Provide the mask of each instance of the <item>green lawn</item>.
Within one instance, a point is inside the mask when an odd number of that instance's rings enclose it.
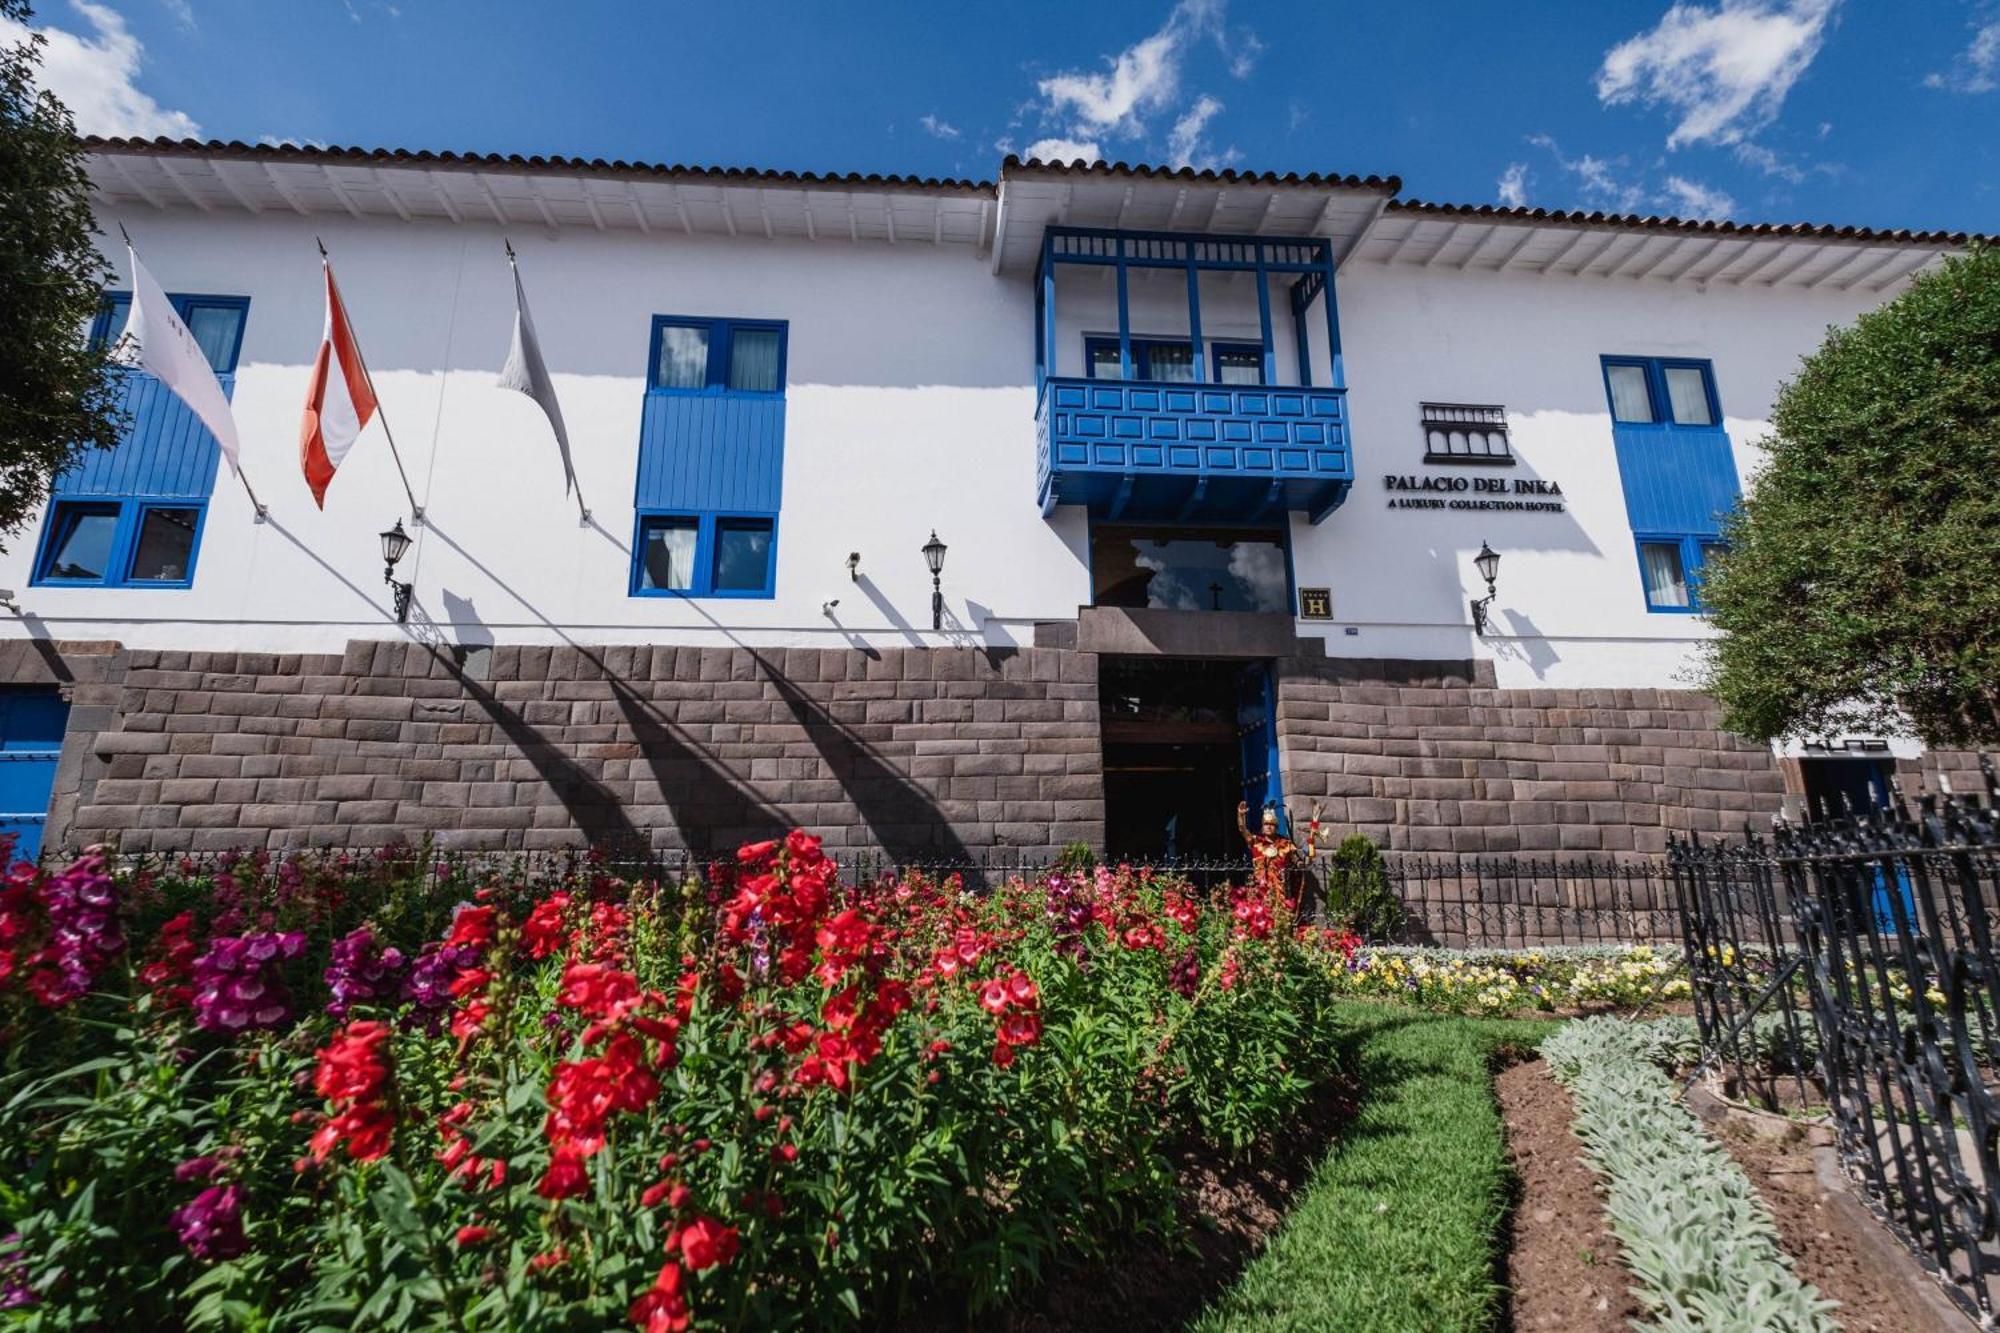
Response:
[[[1226,1330],[1475,1330],[1490,1327],[1496,1310],[1495,1260],[1508,1183],[1501,1121],[1491,1092],[1490,1061],[1500,1047],[1528,1048],[1555,1029],[1552,1021],[1445,1018],[1399,1007],[1354,1003],[1340,1012],[1353,1031],[1353,1058],[1362,1085],[1359,1112],[1322,1161],[1279,1232],[1232,1286],[1191,1326],[1202,1333]]]

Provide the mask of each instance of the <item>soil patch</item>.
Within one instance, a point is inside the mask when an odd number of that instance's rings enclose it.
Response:
[[[1134,1329],[1177,1329],[1225,1290],[1283,1221],[1291,1203],[1356,1107],[1358,1088],[1351,1080],[1339,1079],[1325,1086],[1285,1131],[1234,1161],[1208,1148],[1188,1147],[1176,1152],[1177,1209],[1186,1232],[1180,1243],[1134,1243],[1099,1265],[1060,1271],[1025,1304],[992,1313],[972,1325],[980,1333],[1127,1333]],[[936,1333],[965,1326],[962,1316],[936,1305],[902,1322],[902,1333]]]
[[[1505,1274],[1511,1327],[1516,1331],[1548,1330],[1552,1333],[1622,1333],[1641,1312],[1607,1220],[1595,1176],[1584,1163],[1581,1146],[1572,1129],[1573,1109],[1568,1093],[1552,1078],[1544,1061],[1538,1059],[1508,1067],[1498,1075],[1495,1086],[1518,1190],[1510,1220]]]
[[[1833,1205],[1814,1172],[1813,1152],[1806,1128],[1731,1114],[1710,1126],[1753,1181],[1776,1221],[1784,1251],[1792,1257],[1798,1276],[1841,1305],[1834,1315],[1845,1333],[1963,1333],[1971,1324],[1939,1317],[1936,1306],[1919,1298],[1912,1284],[1931,1281],[1910,1258],[1906,1272],[1882,1261],[1881,1235],[1857,1235],[1856,1227],[1876,1228],[1874,1221]]]

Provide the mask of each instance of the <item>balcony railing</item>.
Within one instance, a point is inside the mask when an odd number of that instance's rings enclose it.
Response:
[[[1044,381],[1038,412],[1038,495],[1045,517],[1059,504],[1084,504],[1095,518],[1132,521],[1247,522],[1301,510],[1316,524],[1345,500],[1354,477],[1342,388],[1142,382],[1053,377]]]

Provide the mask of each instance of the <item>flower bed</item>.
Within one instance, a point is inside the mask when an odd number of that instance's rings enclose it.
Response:
[[[1680,953],[1644,945],[1618,946],[1572,946],[1527,950],[1459,950],[1435,948],[1371,946],[1354,950],[1335,980],[1346,995],[1391,999],[1442,1012],[1492,1016],[1524,1010],[1569,1011],[1596,1008],[1633,1008],[1652,1002],[1686,1001],[1691,993]]]
[[[477,875],[393,851],[368,862],[241,859],[209,875],[185,865],[114,874],[95,856],[47,876],[17,863],[0,888],[0,1299],[65,1326],[738,1327],[881,1321],[925,1298],[979,1311],[1012,1299],[1055,1264],[1101,1257],[1112,1242],[1174,1229],[1168,1146],[1192,1140],[1239,1151],[1288,1119],[1335,1066],[1332,980],[1345,960],[1341,938],[1294,924],[1287,903],[1245,888],[1206,900],[1171,878],[1124,870],[1013,883],[982,897],[919,876],[844,886],[809,835],[751,846],[702,881],[630,884],[583,865],[557,876]]]

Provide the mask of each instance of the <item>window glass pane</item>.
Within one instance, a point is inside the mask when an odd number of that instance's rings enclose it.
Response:
[[[1284,540],[1279,532],[1188,529],[1141,529],[1104,527],[1092,530],[1093,593],[1095,605],[1162,608],[1183,610],[1284,611],[1290,609]]]
[[[46,577],[62,579],[103,579],[107,576],[117,524],[116,507],[64,506],[58,510],[56,538],[52,545]]]
[[[213,369],[221,374],[233,370],[233,359],[244,310],[239,306],[197,302],[190,305],[186,311],[185,322]]]
[[[776,392],[779,388],[780,335],[779,330],[737,327],[731,332],[728,386],[731,390],[758,392]]]
[[[1690,606],[1688,583],[1684,572],[1679,543],[1670,542],[1647,542],[1640,545],[1640,559],[1649,606],[1683,608]]]
[[[1194,381],[1194,359],[1192,346],[1184,343],[1150,343],[1146,348],[1149,378],[1155,381],[1183,383]]]
[[[1615,419],[1622,422],[1650,423],[1656,421],[1645,367],[1637,365],[1614,364],[1606,368]]]
[[[1122,379],[1122,365],[1118,343],[1094,341],[1087,345],[1089,364],[1089,373],[1092,377],[1104,379]]]
[[[697,530],[696,521],[690,518],[647,519],[642,536],[641,589],[686,591],[692,587]]]
[[[764,590],[768,585],[772,529],[769,520],[722,520],[717,523],[713,588],[718,592],[752,592]]]
[[[1263,383],[1262,350],[1253,348],[1221,348],[1216,355],[1217,378],[1221,383],[1232,384],[1259,385]]]
[[[1677,424],[1705,426],[1714,425],[1703,371],[1699,367],[1670,366],[1663,369],[1673,419]]]
[[[92,346],[113,346],[123,332],[129,316],[130,306],[130,295],[125,293],[106,293],[101,300],[99,316],[92,329]]]
[[[659,359],[655,374],[655,387],[671,389],[700,389],[706,385],[708,354],[708,329],[702,326],[662,325],[660,333]]]
[[[192,560],[198,511],[191,508],[148,508],[144,514],[130,576],[133,581],[182,581],[188,578]]]

